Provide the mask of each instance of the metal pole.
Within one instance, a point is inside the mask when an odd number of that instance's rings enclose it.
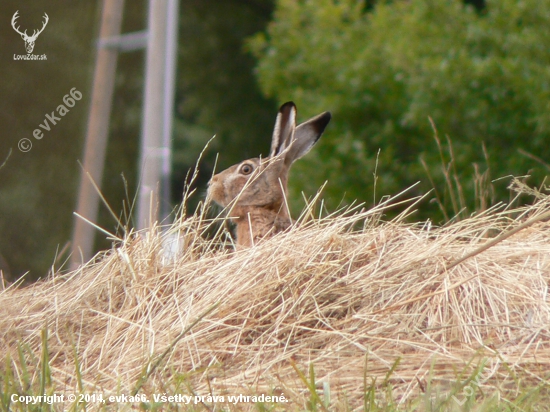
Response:
[[[92,222],[96,222],[98,213],[99,196],[92,184],[91,179],[100,189],[102,180],[110,117],[118,51],[106,48],[98,48],[91,99],[91,104],[85,144],[83,168],[81,177],[77,208],[77,213]],[[92,258],[95,228],[75,215],[70,265],[71,269],[75,269],[80,264]],[[100,39],[108,38],[120,34],[121,25],[124,6],[124,0],[104,0],[102,12],[100,32]]]
[[[149,33],[146,56],[144,102],[140,162],[140,176],[137,211],[137,225],[138,229],[149,227],[157,218],[159,199],[159,180],[161,174],[162,144],[163,129],[162,124],[162,112],[163,78],[165,58],[165,37],[164,33],[166,24],[166,0],[149,0],[148,11],[148,27]]]
[[[164,69],[164,97],[163,120],[163,137],[162,141],[163,145],[166,149],[166,155],[162,160],[162,173],[161,180],[162,184],[161,211],[161,221],[167,220],[171,211],[171,182],[172,142],[173,119],[175,88],[175,80],[177,68],[178,23],[179,9],[179,0],[168,0],[167,9],[166,40],[166,57]]]

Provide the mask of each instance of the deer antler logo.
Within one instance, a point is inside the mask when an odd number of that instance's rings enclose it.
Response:
[[[12,21],[11,21],[13,29],[18,33],[19,33],[25,42],[25,47],[28,54],[31,54],[34,48],[35,42],[40,33],[44,30],[49,20],[48,14],[44,13],[44,20],[42,28],[39,30],[34,30],[32,36],[28,36],[26,32],[21,32],[17,26],[16,28],[16,21],[18,17],[18,11],[16,11],[12,18]]]

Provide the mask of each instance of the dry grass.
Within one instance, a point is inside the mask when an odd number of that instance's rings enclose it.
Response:
[[[299,227],[245,250],[222,249],[221,235],[210,241],[198,235],[207,224],[201,216],[179,221],[168,234],[159,235],[154,231],[129,235],[118,246],[74,272],[56,276],[25,288],[8,288],[0,293],[0,344],[15,360],[23,342],[40,357],[42,331],[47,324],[51,374],[56,388],[76,392],[75,356],[80,363],[82,382],[89,392],[131,393],[139,379],[164,350],[167,354],[143,385],[144,393],[174,392],[174,378],[185,381],[183,393],[214,394],[282,393],[302,408],[309,394],[295,367],[305,372],[313,363],[319,390],[330,385],[332,407],[363,405],[364,378],[381,383],[399,357],[401,362],[387,378],[401,403],[418,396],[427,381],[449,390],[467,363],[473,359],[487,359],[482,387],[488,392],[509,378],[530,380],[534,386],[545,381],[550,370],[550,299],[547,292],[550,279],[550,228],[544,217],[550,209],[550,199],[542,199],[534,206],[518,210],[493,210],[443,227],[379,220],[381,210],[346,213],[317,220],[309,219]],[[163,251],[167,239],[175,234],[182,239],[182,251],[170,261]],[[216,303],[220,304],[184,336],[179,334]],[[516,228],[516,233],[491,240]]]

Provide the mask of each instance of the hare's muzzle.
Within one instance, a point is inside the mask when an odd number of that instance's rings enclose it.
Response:
[[[224,189],[222,181],[218,174],[213,176],[209,182],[208,181],[207,198],[208,198],[213,200],[221,206],[226,207],[224,200],[225,197],[224,193]]]

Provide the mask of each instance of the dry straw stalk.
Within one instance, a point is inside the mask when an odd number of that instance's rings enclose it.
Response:
[[[74,392],[78,384],[75,375],[75,347],[85,387],[90,391],[131,393],[146,370],[150,376],[140,382],[144,393],[173,390],[173,376],[185,376],[188,394],[283,393],[297,405],[303,405],[307,391],[293,365],[305,371],[313,364],[319,389],[329,382],[333,401],[361,405],[364,374],[381,382],[398,357],[402,361],[390,377],[403,402],[420,392],[419,384],[430,377],[444,388],[450,386],[464,365],[478,355],[487,359],[484,384],[488,388],[512,372],[541,383],[550,369],[550,301],[548,295],[550,255],[549,200],[543,199],[533,206],[514,211],[494,209],[462,221],[435,228],[428,224],[405,224],[400,219],[381,223],[378,210],[351,212],[325,218],[307,220],[287,233],[280,234],[253,247],[236,251],[221,244],[222,234],[209,241],[201,234],[208,223],[202,215],[180,220],[164,235],[157,230],[128,235],[122,242],[74,272],[56,275],[28,287],[8,288],[0,292],[0,340],[3,354],[16,358],[18,344],[26,343],[39,355],[41,330],[48,324],[50,364],[56,386]],[[167,241],[179,238],[179,253],[167,258]],[[187,333],[181,333],[199,318],[199,322]]]

